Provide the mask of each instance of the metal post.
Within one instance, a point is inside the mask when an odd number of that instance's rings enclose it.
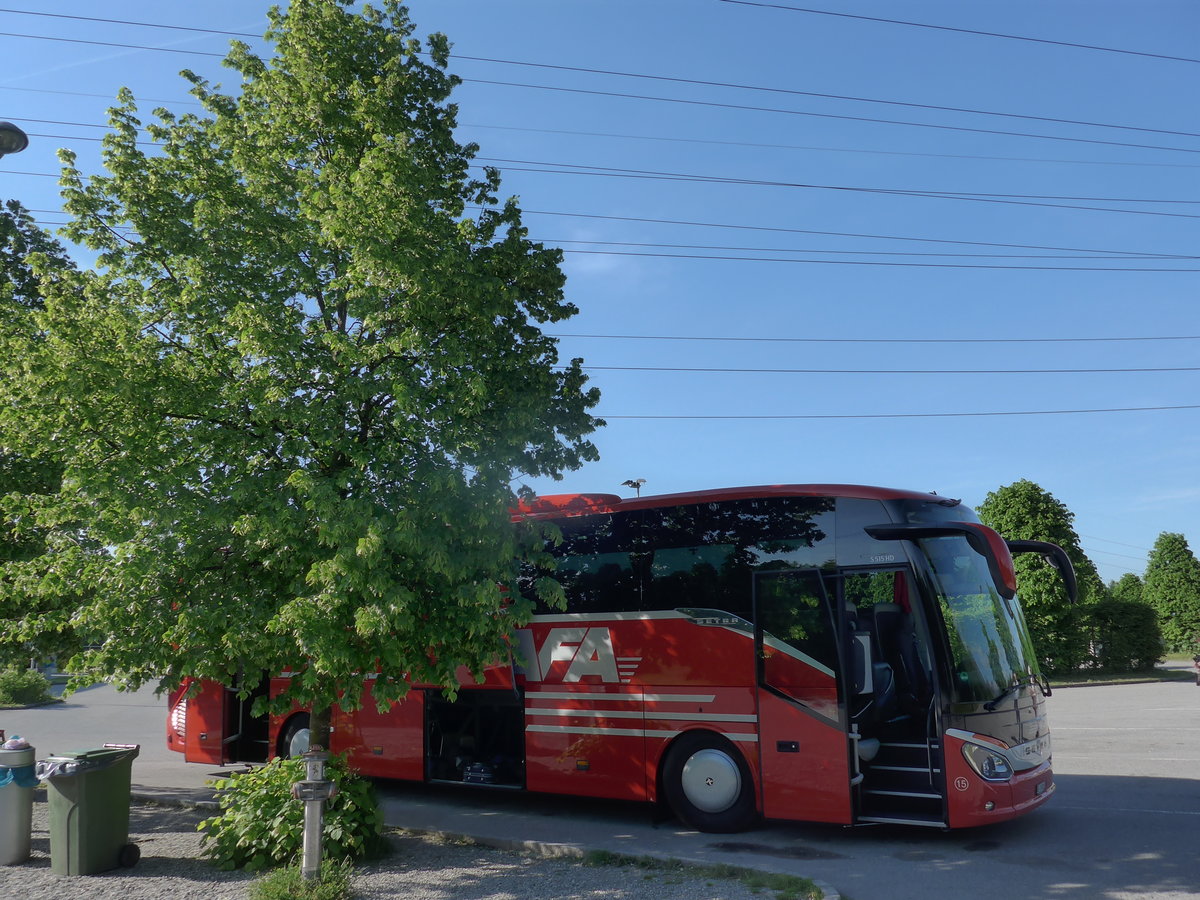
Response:
[[[305,802],[302,849],[301,876],[303,881],[314,881],[319,879],[323,848],[323,822],[324,802],[336,795],[336,785],[326,778],[324,769],[330,753],[320,750],[311,750],[301,756],[306,762],[306,780],[293,784],[292,795]]]

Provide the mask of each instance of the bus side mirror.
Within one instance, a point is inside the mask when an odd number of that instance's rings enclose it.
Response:
[[[916,523],[867,526],[863,529],[870,536],[878,540],[904,540],[915,541],[919,539],[950,536],[960,536],[965,538],[971,548],[985,559],[997,591],[1007,601],[1016,595],[1016,580],[1010,548],[996,531],[979,523],[955,522],[944,522],[935,524],[924,524]]]
[[[1066,552],[1062,547],[1049,542],[1030,540],[1007,540],[1007,544],[1011,553],[1015,556],[1024,553],[1037,553],[1058,572],[1064,583],[1069,600],[1073,605],[1078,599],[1078,588],[1076,575],[1072,564]]]

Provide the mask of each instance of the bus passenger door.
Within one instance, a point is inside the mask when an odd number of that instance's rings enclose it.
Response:
[[[229,761],[227,757],[226,730],[229,723],[231,704],[235,699],[225,687],[217,682],[205,680],[198,694],[187,700],[186,727],[184,746],[185,761],[221,765]]]
[[[758,668],[762,808],[764,816],[839,823],[852,821],[847,735],[840,721],[837,634],[821,576],[815,569],[755,572],[753,585],[756,648]]]

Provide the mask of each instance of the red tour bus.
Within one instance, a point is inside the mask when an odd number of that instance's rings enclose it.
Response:
[[[1059,570],[1073,598],[1074,574],[1062,548],[1038,541],[1005,541],[958,501],[926,493],[848,485],[793,485],[720,490],[631,499],[608,495],[550,495],[520,508],[519,515],[553,520],[563,539],[552,551],[568,602],[566,610],[543,608],[515,635],[520,654],[498,659],[481,684],[466,683],[452,703],[435,687],[416,686],[384,714],[370,701],[353,713],[335,709],[329,744],[360,772],[376,777],[664,803],[685,823],[707,832],[741,830],[760,817],[844,824],[880,822],[958,828],[1006,820],[1041,806],[1054,792],[1044,684],[1016,592],[1011,553],[1038,552]],[[185,685],[171,695],[166,740],[189,761],[221,764],[298,753],[308,745],[307,713],[256,719],[228,688],[205,682],[197,696],[184,700]],[[274,677],[261,690],[279,691],[287,682]]]

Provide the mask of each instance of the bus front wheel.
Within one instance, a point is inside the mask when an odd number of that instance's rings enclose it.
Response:
[[[726,739],[710,732],[692,732],[681,736],[669,750],[663,769],[664,792],[669,806],[677,817],[686,824],[705,832],[727,833],[743,830],[753,822],[756,816],[753,782],[749,768],[740,752]]]
[[[309,713],[298,713],[290,718],[281,730],[278,742],[278,756],[285,758],[297,757],[308,751],[310,743]]]

